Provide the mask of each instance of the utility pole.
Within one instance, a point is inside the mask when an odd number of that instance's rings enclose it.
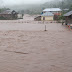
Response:
[[[62,13],[63,11],[63,5],[64,3],[63,2],[65,1],[62,0]]]

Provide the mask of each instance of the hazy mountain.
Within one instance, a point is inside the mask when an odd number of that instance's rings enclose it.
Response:
[[[40,3],[36,4],[38,3],[34,4],[25,4],[11,5],[7,5],[6,7],[11,9],[14,10],[15,10],[22,13],[35,14],[41,14],[42,10],[45,8],[62,8],[60,9],[64,8],[63,9],[67,8],[71,8],[70,7],[72,4],[72,0],[56,0],[58,1],[52,0],[38,0],[42,2]]]

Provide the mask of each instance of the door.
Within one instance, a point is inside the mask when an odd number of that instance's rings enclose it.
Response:
[[[45,17],[43,17],[43,20],[45,20]]]

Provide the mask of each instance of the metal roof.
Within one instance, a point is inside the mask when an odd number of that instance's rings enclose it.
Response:
[[[1,14],[12,14],[12,11],[14,13],[18,13],[13,10],[6,10],[0,13]]]
[[[64,15],[64,16],[68,16],[72,15],[72,11],[69,12],[65,14]]]
[[[11,14],[12,11],[11,10],[7,10],[0,13],[1,14]]]
[[[40,16],[54,16],[54,14],[50,12],[45,12],[47,13],[44,13]]]
[[[47,8],[42,11],[63,11],[59,8]]]
[[[64,11],[68,11],[70,9],[63,9]]]

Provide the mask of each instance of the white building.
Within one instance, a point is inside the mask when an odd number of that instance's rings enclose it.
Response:
[[[50,12],[56,15],[61,15],[62,10],[59,8],[47,8],[43,10],[43,13],[48,12]]]
[[[23,19],[23,14],[18,14],[18,19]]]

